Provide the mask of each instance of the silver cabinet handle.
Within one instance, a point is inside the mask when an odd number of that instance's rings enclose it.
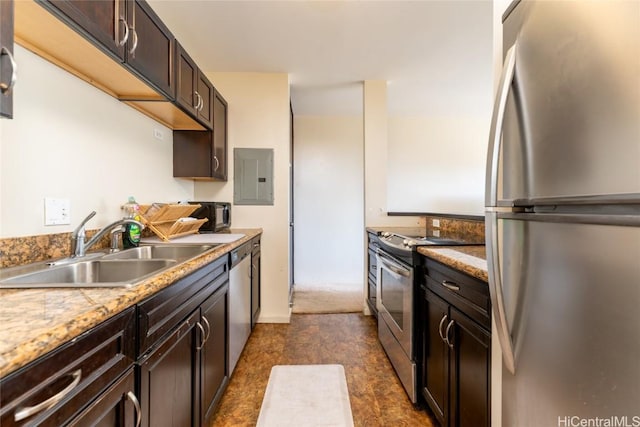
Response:
[[[203,98],[196,90],[195,95],[196,95],[198,100],[197,103],[196,107],[195,107],[197,111],[202,111],[204,105]]]
[[[127,398],[132,402],[135,408],[136,412],[136,422],[135,426],[140,427],[142,419],[142,412],[139,401],[136,396],[131,390],[127,394]]]
[[[446,321],[448,316],[446,315],[448,314],[444,314],[439,324],[438,330],[440,338],[446,343],[446,339],[442,331],[442,327]]]
[[[516,43],[507,52],[496,99],[494,106],[490,130],[488,154],[487,159],[487,174],[485,184],[485,205],[489,207],[493,207],[497,205],[498,175],[499,158],[502,138],[502,131],[508,94],[515,75]]]
[[[448,346],[452,349],[453,349],[454,345],[452,340],[449,339],[449,334],[451,329],[455,323],[455,322],[456,321],[452,320],[448,323],[445,333],[445,341]]]
[[[199,93],[196,91],[194,91],[195,102],[194,109],[197,111],[199,111],[200,103],[201,101]]]
[[[203,346],[208,341],[211,331],[211,327],[209,322],[207,318],[203,315],[202,318],[207,327],[207,329],[206,336],[202,345]]]
[[[133,27],[131,27],[132,32],[133,36],[133,44],[129,52],[132,55],[134,55],[135,50],[137,49],[138,43],[138,37],[136,29]]]
[[[453,291],[459,291],[460,289],[459,285],[458,285],[454,282],[446,280],[444,280],[440,283],[445,287]]]
[[[11,52],[4,45],[0,50],[0,56],[7,56],[10,62],[12,71],[11,72],[11,77],[9,83],[0,82],[0,91],[4,94],[9,93],[14,86],[17,80],[17,64]]]
[[[124,18],[120,17],[118,20],[124,24],[124,34],[123,38],[119,41],[117,42],[118,46],[124,46],[128,40],[129,36],[129,27],[127,22]]]
[[[196,322],[196,326],[200,329],[202,336],[202,341],[200,345],[196,347],[196,350],[200,351],[203,347],[206,341],[206,333],[204,329],[204,328],[200,322]]]
[[[82,375],[81,369],[79,369],[69,374],[73,379],[71,383],[61,391],[42,402],[33,406],[22,408],[18,408],[15,413],[14,418],[15,422],[20,421],[44,410],[51,408],[63,399],[67,395],[80,383]]]
[[[217,171],[218,169],[220,164],[218,159],[217,156],[214,156],[213,159],[215,163],[214,171]]]
[[[486,232],[487,236],[486,243],[486,248],[490,296],[495,320],[498,338],[502,349],[503,361],[507,369],[513,374],[515,374],[515,355],[513,342],[509,330],[504,300],[502,281],[500,273],[500,268],[498,240],[498,221],[497,212],[486,212],[485,216]]]

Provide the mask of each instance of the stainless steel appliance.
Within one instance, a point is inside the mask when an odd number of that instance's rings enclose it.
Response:
[[[202,233],[214,233],[227,230],[231,225],[231,203],[225,202],[195,201],[190,202],[190,204],[199,204],[202,206],[192,213],[191,216],[197,218],[206,218],[209,220],[200,227],[199,232]]]
[[[234,370],[246,342],[251,332],[251,321],[252,317],[251,308],[251,247],[248,243],[230,252],[229,293],[229,312],[228,316],[229,328],[229,374],[231,375]]]
[[[376,257],[377,265],[376,303],[378,311],[378,337],[409,397],[413,403],[417,403],[416,362],[416,352],[414,328],[416,313],[416,297],[418,284],[414,279],[414,258],[416,247],[423,245],[453,245],[484,244],[484,239],[476,240],[463,240],[421,235],[417,236],[407,236],[391,232],[384,232],[379,234],[379,246]]]
[[[640,1],[608,1],[524,1],[514,3],[503,16],[504,66],[492,121],[487,165],[486,216],[487,253],[491,297],[503,361],[501,381],[493,381],[494,395],[501,392],[502,426],[596,425],[596,418],[617,425],[640,425],[640,197]]]

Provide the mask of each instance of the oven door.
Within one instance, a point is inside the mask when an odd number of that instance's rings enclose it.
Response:
[[[405,352],[408,359],[413,360],[413,345],[412,341],[413,329],[413,268],[392,257],[380,249],[377,255],[377,281],[377,308],[382,319]]]

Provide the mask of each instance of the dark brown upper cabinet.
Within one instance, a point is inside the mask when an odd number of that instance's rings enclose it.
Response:
[[[215,89],[213,100],[213,141],[212,145],[213,149],[213,168],[212,177],[221,180],[227,180],[227,155],[228,157],[227,142],[228,106],[226,101],[219,92]]]
[[[173,35],[144,0],[111,0],[91,1],[69,0],[45,0],[31,1],[26,0],[15,3],[15,41],[22,46],[172,129],[203,130],[207,128],[175,103],[175,52]],[[0,0],[3,7],[5,2]]]
[[[115,0],[93,1],[61,0],[52,0],[43,2],[43,6],[62,18],[106,53],[124,62],[144,80],[152,85],[170,99],[174,97],[173,61],[173,43],[174,37],[146,2],[142,0]]]
[[[227,181],[227,102],[218,91],[214,89],[213,98],[213,131],[173,131],[173,177],[188,178],[198,180],[208,180]]]
[[[0,116],[8,118],[13,118],[13,86],[16,80],[16,64],[13,57],[14,23],[14,4],[13,0],[2,0],[0,3]]]
[[[146,80],[162,91],[170,100],[175,96],[173,72],[174,61],[173,56],[173,44],[175,40],[172,34],[146,2],[139,0],[127,2],[127,20],[130,30],[130,36],[127,42],[126,62]]]
[[[122,61],[125,61],[125,47],[130,37],[130,31],[127,19],[126,0],[93,1],[49,0],[50,5],[64,15],[87,35],[92,38],[103,48],[110,52]]]
[[[180,44],[176,40],[175,44],[176,58],[176,103],[188,112],[207,128],[212,128],[213,124],[213,104],[212,102],[214,90],[213,86],[204,74],[199,69],[197,65]]]

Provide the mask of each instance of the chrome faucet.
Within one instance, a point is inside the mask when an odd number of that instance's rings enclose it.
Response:
[[[85,234],[85,226],[88,221],[96,215],[96,211],[92,211],[73,232],[71,237],[72,239],[72,257],[81,257],[85,256],[87,250],[97,242],[108,232],[114,229],[121,230],[123,225],[128,224],[134,224],[139,226],[141,230],[145,227],[140,221],[128,218],[121,219],[108,225],[103,228],[87,242],[85,242],[86,235]]]

